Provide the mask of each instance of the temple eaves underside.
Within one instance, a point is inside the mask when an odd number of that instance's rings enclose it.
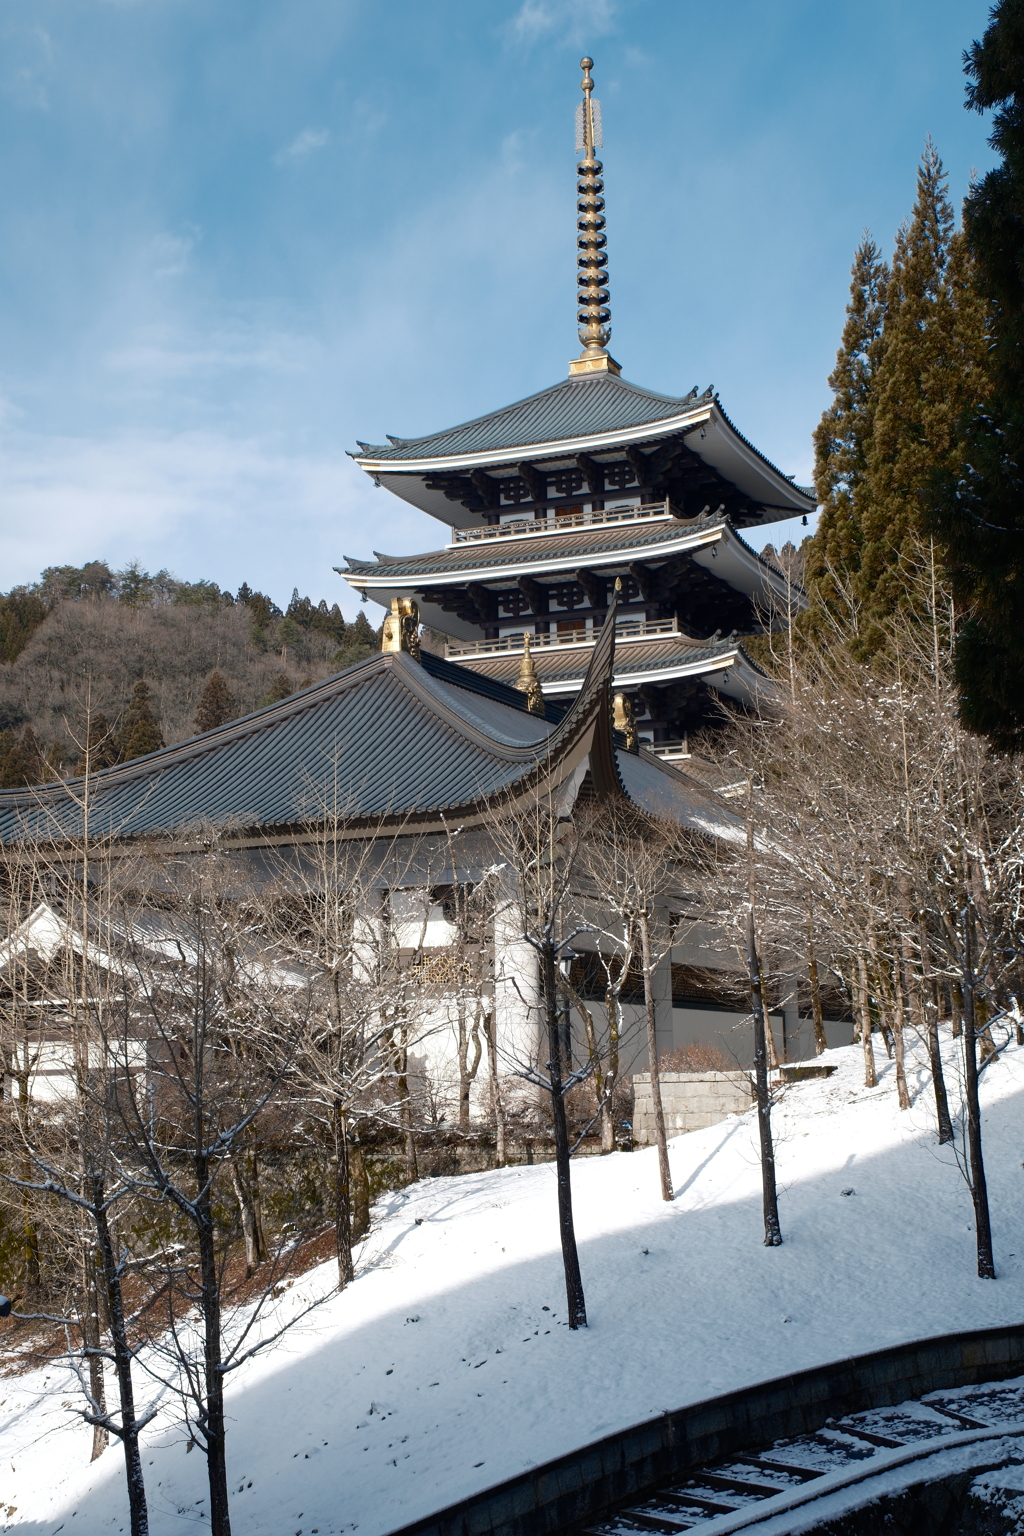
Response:
[[[721,508],[740,527],[810,513],[816,504],[813,489],[798,486],[765,458],[734,428],[713,391],[676,398],[657,395],[610,374],[568,379],[513,405],[448,430],[415,439],[391,439],[388,446],[361,444],[354,461],[377,483],[456,529],[496,523],[509,512],[539,512],[584,502],[601,505],[626,493],[648,499],[669,498],[684,516]]]
[[[373,562],[350,559],[343,574],[357,592],[387,606],[394,597],[415,597],[425,623],[456,640],[495,639],[511,625],[521,629],[525,619],[537,635],[566,626],[600,627],[616,580],[621,581],[620,612],[640,620],[674,619],[693,638],[759,629],[775,615],[803,606],[804,595],[777,569],[752,550],[722,517],[682,520],[665,504],[637,507],[617,514],[597,514],[564,531],[559,518],[503,526],[474,541],[457,541],[443,550],[407,558],[380,556]]]

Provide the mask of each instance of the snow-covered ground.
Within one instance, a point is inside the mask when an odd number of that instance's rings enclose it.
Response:
[[[982,1076],[987,1164],[999,1279],[977,1279],[970,1196],[949,1149],[937,1147],[928,1074],[911,1065],[912,1109],[898,1112],[890,1065],[879,1050],[880,1087],[864,1090],[859,1047],[827,1053],[839,1069],[831,1079],[788,1087],[774,1115],[784,1246],[764,1248],[753,1113],[671,1143],[675,1202],[660,1201],[654,1150],[574,1163],[574,1203],[590,1327],[573,1335],[567,1327],[551,1165],[424,1181],[381,1202],[353,1285],[298,1324],[271,1353],[247,1365],[230,1383],[228,1459],[235,1535],[358,1531],[377,1536],[617,1429],[758,1380],[917,1337],[1016,1321],[1024,1315],[1024,1052],[1011,1046]],[[74,1400],[67,1376],[52,1370],[0,1378],[0,1515],[23,1536],[127,1530],[123,1460],[116,1444],[89,1466],[90,1432],[64,1405]],[[148,1434],[144,1459],[154,1536],[205,1523],[205,1466],[167,1414]],[[280,1304],[291,1308],[330,1288],[333,1266],[325,1265],[299,1280]]]

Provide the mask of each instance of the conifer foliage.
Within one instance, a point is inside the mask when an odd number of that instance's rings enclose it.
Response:
[[[884,644],[885,621],[902,609],[912,609],[920,587],[919,572],[927,558],[926,491],[938,467],[955,468],[962,452],[959,422],[984,392],[985,305],[971,283],[971,257],[962,233],[956,231],[941,160],[929,140],[918,171],[916,201],[910,218],[898,232],[891,266],[887,269],[869,237],[858,249],[843,341],[830,382],[835,396],[816,432],[816,480],[824,511],[807,566],[813,606],[835,613],[840,590],[857,598],[857,650],[867,656]]]
[[[853,262],[850,301],[836,365],[828,381],[834,397],[814,433],[815,457],[815,484],[821,511],[816,535],[808,550],[807,582],[818,601],[833,607],[838,594],[836,584],[854,576],[861,567],[863,500],[868,448],[871,442],[875,400],[873,385],[881,346],[888,269],[870,235],[866,233]]]
[[[135,685],[132,700],[126,712],[121,735],[122,744],[121,759],[127,761],[160,749],[165,745],[153,710],[149,685],[141,678]]]
[[[0,788],[20,788],[45,781],[55,777],[39,746],[35,733],[30,726],[26,726],[19,736],[13,729],[0,733]]]
[[[874,382],[875,407],[867,459],[869,494],[865,499],[860,593],[869,613],[877,620],[896,612],[907,600],[909,571],[917,565],[924,518],[923,495],[937,467],[955,467],[961,451],[959,424],[964,410],[974,405],[983,393],[984,307],[969,282],[970,261],[962,233],[953,231],[954,220],[941,161],[930,140],[918,171],[917,196],[911,220],[898,232],[888,289],[880,358]],[[869,630],[865,638],[869,650],[879,643]]]
[[[936,476],[929,526],[939,540],[955,597],[963,613],[957,640],[956,663],[964,725],[987,736],[998,750],[1024,751],[1024,446],[1024,0],[998,0],[984,36],[965,54],[968,108],[981,112],[996,109],[990,142],[1003,161],[972,187],[964,206],[965,233],[975,262],[977,288],[990,306],[986,397],[965,423],[962,461]]]
[[[216,728],[234,718],[237,712],[236,701],[230,692],[220,671],[214,671],[210,676],[202,693],[196,713],[194,723],[197,735]]]
[[[282,701],[296,691],[296,685],[286,672],[280,671],[271,683],[270,687],[258,702],[258,707],[263,708]]]
[[[94,713],[89,720],[87,739],[87,751],[84,750],[75,770],[80,776],[87,771],[93,773],[114,765],[120,761],[120,754],[116,733],[110,725],[105,715],[101,713]]]

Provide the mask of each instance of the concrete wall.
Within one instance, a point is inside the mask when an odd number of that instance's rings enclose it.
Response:
[[[393,1536],[548,1536],[585,1530],[627,1500],[641,1499],[662,1485],[711,1460],[764,1448],[775,1440],[815,1432],[831,1418],[901,1402],[934,1391],[1015,1377],[1024,1373],[1024,1326],[1018,1325],[926,1339],[834,1362],[666,1413],[521,1474],[395,1532]]]
[[[744,1072],[661,1073],[661,1096],[667,1134],[671,1136],[717,1124],[731,1114],[743,1114],[753,1101],[749,1076]],[[633,1076],[634,1093],[633,1138],[640,1146],[654,1143],[654,1122],[649,1073],[641,1073]]]

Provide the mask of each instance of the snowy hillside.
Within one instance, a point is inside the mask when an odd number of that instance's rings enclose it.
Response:
[[[999,1279],[977,1280],[970,1196],[949,1149],[936,1145],[928,1076],[910,1070],[914,1107],[900,1115],[890,1068],[879,1050],[880,1088],[864,1090],[859,1047],[827,1053],[840,1069],[829,1081],[790,1086],[775,1113],[783,1247],[764,1248],[753,1113],[671,1143],[676,1201],[661,1203],[653,1150],[575,1163],[574,1199],[590,1328],[574,1335],[566,1328],[552,1165],[425,1181],[381,1203],[353,1286],[301,1323],[276,1350],[231,1380],[228,1459],[236,1535],[355,1531],[376,1536],[622,1426],[761,1379],[919,1336],[1020,1320],[1024,1311],[1024,1051],[1012,1047],[982,1075],[986,1152]],[[0,1379],[0,1505],[19,1536],[127,1529],[122,1457],[115,1444],[90,1468],[90,1432],[61,1405],[73,1400],[68,1378],[52,1371]],[[205,1466],[166,1418],[152,1426],[144,1458],[154,1536],[204,1524]],[[281,1306],[330,1287],[334,1267],[324,1266],[298,1281]]]

